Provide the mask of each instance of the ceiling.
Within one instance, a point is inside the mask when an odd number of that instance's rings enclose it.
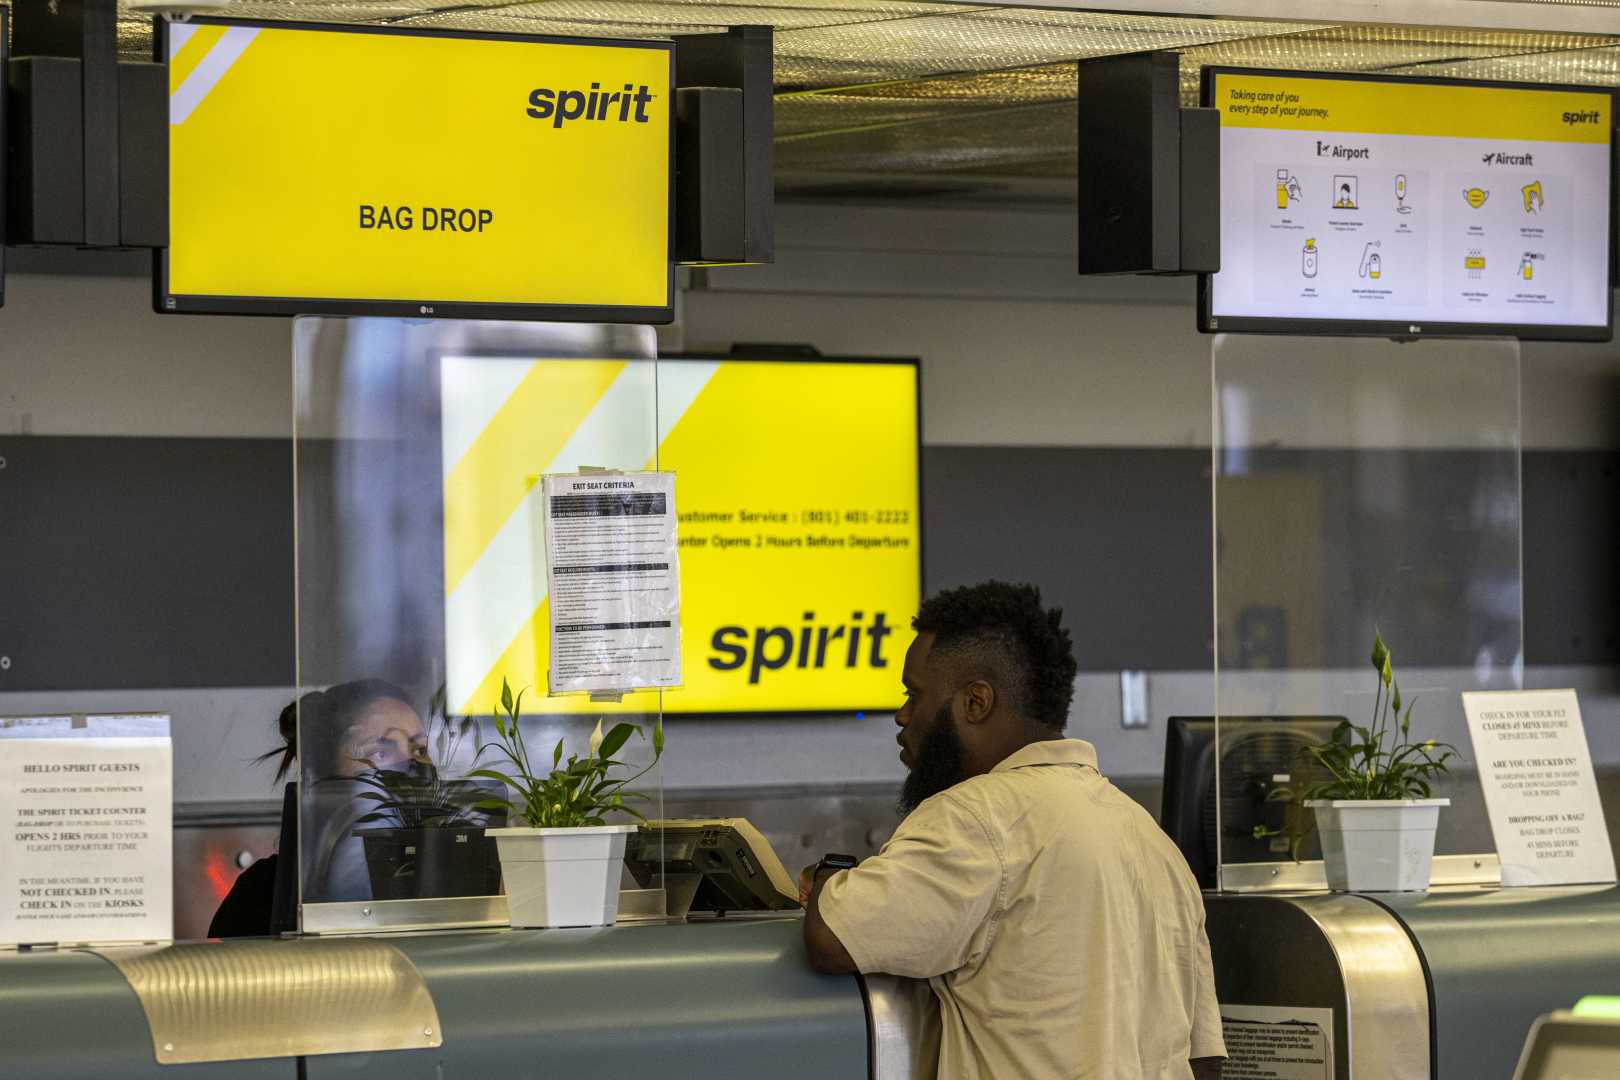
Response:
[[[1200,70],[1206,65],[1258,66],[1620,86],[1620,9],[1613,18],[1616,34],[1461,29],[1121,13],[910,0],[557,0],[538,2],[436,4],[409,0],[229,0],[222,13],[251,17],[376,23],[570,35],[653,37],[713,31],[744,23],[774,26],[778,192],[800,196],[902,196],[941,199],[1063,199],[1071,194],[1077,152],[1074,60],[1150,49],[1179,52],[1184,101],[1195,104]],[[120,0],[120,48],[130,58],[151,56],[151,19]],[[1299,13],[1331,12],[1336,5],[1306,2],[1291,5]],[[1567,7],[1610,7],[1615,0],[1560,0]]]

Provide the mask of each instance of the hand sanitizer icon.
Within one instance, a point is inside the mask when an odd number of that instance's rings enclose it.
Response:
[[[1315,238],[1307,238],[1302,253],[1302,275],[1307,278],[1313,278],[1317,276],[1319,250],[1316,246]]]
[[[1376,280],[1381,277],[1381,255],[1375,250],[1381,246],[1381,241],[1372,241],[1365,245],[1363,255],[1358,269],[1359,277]]]

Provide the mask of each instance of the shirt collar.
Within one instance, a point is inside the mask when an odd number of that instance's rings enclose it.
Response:
[[[1098,758],[1094,746],[1086,741],[1077,739],[1039,740],[1024,747],[1005,758],[990,771],[996,772],[1034,766],[1055,765],[1068,765],[1087,766],[1098,771]]]

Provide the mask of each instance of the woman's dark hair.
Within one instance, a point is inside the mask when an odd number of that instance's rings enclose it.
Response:
[[[399,686],[381,679],[364,679],[334,686],[324,691],[313,691],[289,703],[279,714],[278,728],[283,745],[255,759],[255,763],[281,756],[275,779],[278,784],[287,776],[295,759],[300,757],[298,734],[300,713],[307,730],[323,734],[303,750],[303,772],[319,779],[336,775],[340,765],[338,753],[345,734],[369,705],[381,700],[397,700],[410,704],[411,696]]]

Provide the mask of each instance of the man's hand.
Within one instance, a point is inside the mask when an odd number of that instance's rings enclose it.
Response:
[[[836,873],[843,872],[829,869],[818,874],[819,863],[806,868],[800,873],[799,884],[801,903],[805,906],[804,941],[811,968],[822,974],[850,974],[856,972],[856,965],[841,941],[822,919],[819,910],[819,896],[825,882]]]

